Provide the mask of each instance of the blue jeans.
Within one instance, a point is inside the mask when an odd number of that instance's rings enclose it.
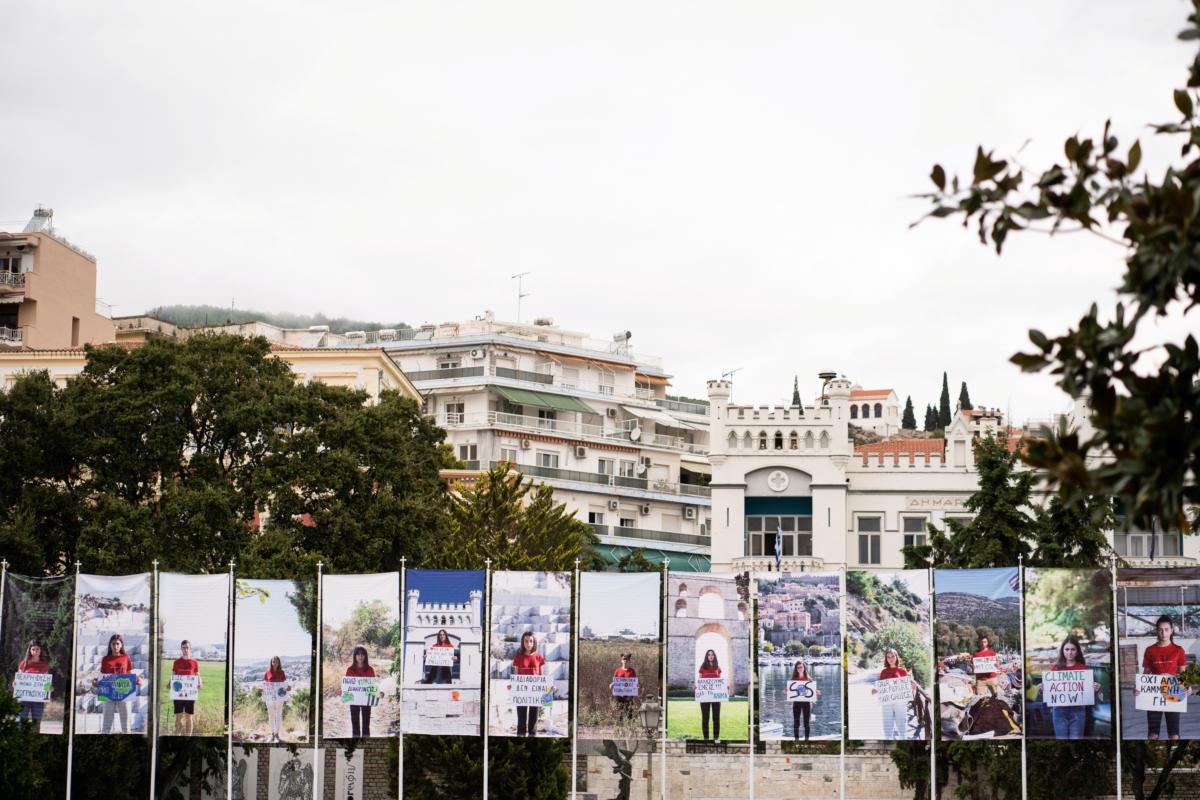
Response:
[[[1052,722],[1055,738],[1059,740],[1081,739],[1084,735],[1086,716],[1086,708],[1082,706],[1058,706],[1051,709]]]
[[[21,703],[22,708],[20,717],[33,723],[40,726],[44,711],[44,703]]]
[[[882,705],[883,723],[882,739],[890,740],[902,740],[907,738],[907,703],[890,703]]]

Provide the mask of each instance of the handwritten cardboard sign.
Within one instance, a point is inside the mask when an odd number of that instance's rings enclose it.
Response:
[[[171,700],[188,701],[197,700],[199,693],[199,675],[172,675],[169,686],[169,696]]]
[[[972,658],[973,672],[976,675],[1000,672],[999,659],[997,656],[989,656],[985,657],[976,657]]]
[[[638,682],[640,680],[636,677],[618,677],[613,679],[612,696],[617,697],[638,697]]]
[[[127,673],[125,674],[104,674],[100,676],[97,685],[97,696],[100,702],[117,702],[122,701],[137,692],[137,679],[135,674]]]
[[[809,680],[803,681],[789,681],[787,685],[787,702],[800,702],[813,703],[817,698],[817,687],[815,681]]]
[[[30,673],[18,672],[14,674],[13,689],[13,695],[19,702],[30,703],[44,703],[50,700],[52,685],[52,675],[45,673]]]
[[[697,678],[695,685],[695,700],[699,702],[724,702],[728,700],[728,691],[726,682],[724,678]]]
[[[554,688],[548,676],[542,675],[513,675],[510,680],[510,701],[512,705],[517,706],[537,707],[551,704],[554,698]]]
[[[283,703],[288,700],[289,686],[286,682],[279,682],[265,681],[261,683],[261,690],[264,701],[270,703]]]
[[[883,705],[906,704],[913,700],[912,678],[905,676],[875,681],[874,686],[879,702]]]
[[[1042,697],[1047,706],[1054,707],[1083,706],[1091,706],[1095,704],[1095,683],[1093,670],[1088,669],[1077,669],[1073,670],[1053,670],[1042,673]]]
[[[1182,713],[1187,712],[1187,691],[1174,675],[1138,674],[1136,678],[1136,708],[1140,710]]]
[[[380,702],[379,678],[367,676],[363,677],[343,677],[341,680],[342,704],[352,706],[377,706]]]
[[[454,651],[453,647],[440,647],[434,646],[426,649],[425,656],[425,665],[429,667],[453,667]]]

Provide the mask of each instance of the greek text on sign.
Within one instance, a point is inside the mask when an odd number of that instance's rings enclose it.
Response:
[[[287,701],[289,688],[287,683],[281,682],[274,682],[264,681],[261,685],[262,696],[265,702],[272,703],[282,703]]]
[[[998,673],[1000,670],[998,656],[988,656],[986,657],[977,657],[973,658],[973,673],[976,675],[992,673]]]
[[[52,684],[52,675],[45,673],[31,673],[17,672],[14,677],[13,688],[13,695],[19,702],[30,703],[44,703],[50,700]]]
[[[137,684],[136,674],[105,674],[100,676],[97,686],[97,697],[102,702],[118,702],[124,700],[136,692]]]
[[[636,677],[618,677],[613,679],[612,695],[615,697],[638,697],[638,683],[639,679]]]
[[[172,675],[169,686],[169,695],[171,700],[187,701],[196,700],[199,694],[199,676],[195,675]]]
[[[912,701],[913,697],[912,681],[910,677],[905,676],[875,681],[874,687],[879,701],[882,705],[906,704]]]
[[[342,696],[343,705],[360,706],[377,706],[380,702],[379,677],[343,677],[341,682]]]
[[[453,667],[454,652],[452,647],[435,647],[427,648],[425,655],[425,665],[429,667]]]
[[[513,675],[510,680],[510,701],[513,706],[537,707],[551,704],[554,697],[554,689],[548,676],[540,675]]]
[[[815,701],[817,697],[817,689],[815,681],[807,680],[809,681],[789,681],[787,685],[787,702],[805,702],[810,703]]]
[[[1089,669],[1080,669],[1076,670],[1055,670],[1042,673],[1042,697],[1047,706],[1053,707],[1074,706],[1090,706],[1095,704],[1095,683],[1093,671]]]
[[[725,678],[698,678],[695,683],[695,701],[700,702],[724,702],[728,700],[728,692]]]
[[[1138,674],[1136,678],[1136,708],[1140,710],[1182,713],[1187,712],[1187,691],[1174,675]]]

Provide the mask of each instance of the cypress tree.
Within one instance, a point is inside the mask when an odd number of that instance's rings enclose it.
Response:
[[[926,406],[923,429],[928,432],[933,431],[937,426],[937,419],[936,412],[930,404]]]
[[[958,406],[960,410],[969,410],[973,409],[966,383],[963,381],[960,387],[960,391],[958,401]]]
[[[906,402],[902,417],[901,427],[906,430],[916,430],[916,422],[911,396],[907,396]]]
[[[794,376],[794,380],[792,400],[792,405],[797,406],[802,408],[802,404],[798,386],[798,376]]]
[[[938,409],[938,427],[943,429],[948,428],[952,420],[947,375],[944,371],[940,398]]]

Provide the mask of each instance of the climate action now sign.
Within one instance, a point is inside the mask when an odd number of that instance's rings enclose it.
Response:
[[[542,675],[513,675],[509,687],[511,704],[515,706],[523,706],[534,707],[550,705],[554,698],[554,689],[548,676]]]
[[[52,685],[52,676],[46,673],[30,673],[18,672],[14,674],[13,689],[13,695],[19,702],[30,703],[44,703],[50,700]]]
[[[1044,672],[1042,676],[1042,696],[1046,705],[1052,707],[1090,706],[1095,704],[1095,684],[1093,671],[1088,668],[1078,670],[1055,670]]]
[[[1140,710],[1182,713],[1187,712],[1187,691],[1174,675],[1138,674],[1136,678],[1136,708]]]

